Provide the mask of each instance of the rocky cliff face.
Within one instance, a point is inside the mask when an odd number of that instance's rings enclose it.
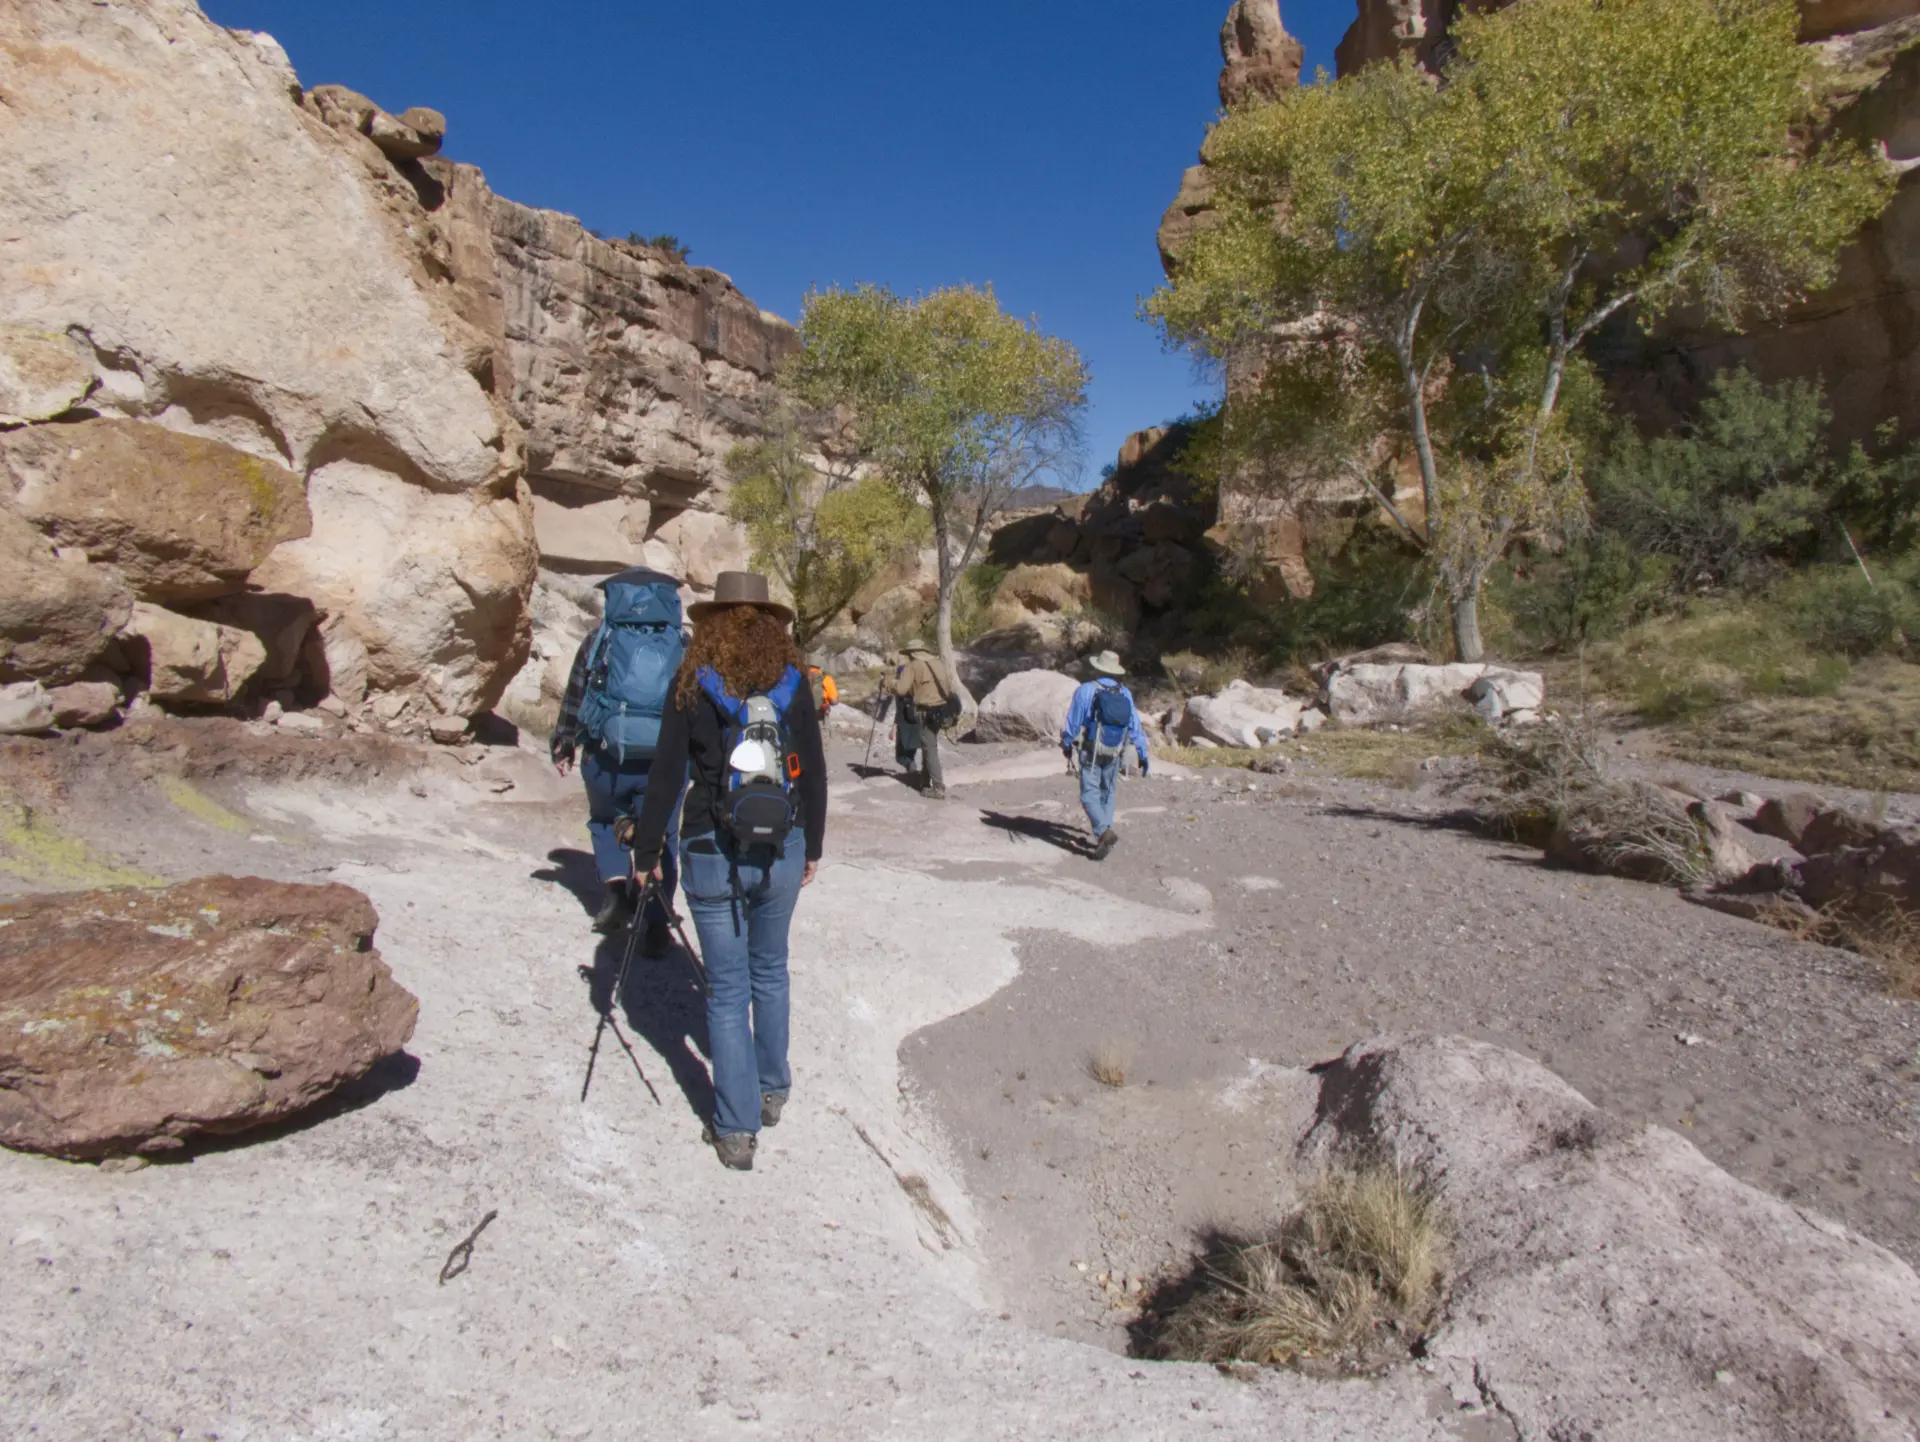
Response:
[[[559,701],[575,646],[599,615],[594,580],[628,565],[647,564],[684,579],[690,594],[709,591],[718,572],[747,565],[745,537],[721,514],[729,482],[724,462],[730,448],[757,433],[775,366],[798,342],[790,324],[756,307],[719,271],[685,265],[656,250],[595,237],[571,217],[491,197],[486,218],[499,297],[509,407],[526,431],[528,474],[542,566],[534,597],[532,658],[510,688],[511,713],[536,726],[545,725]]]
[[[220,29],[187,0],[121,0],[82,7],[0,0],[8,61],[0,100],[0,514],[0,685],[57,687],[83,682],[186,706],[325,696],[402,727],[490,708],[530,656],[539,569],[595,574],[644,558],[702,584],[740,549],[716,507],[726,449],[745,434],[792,329],[755,308],[720,274],[587,234],[574,220],[496,198],[478,171],[435,158],[446,121],[425,108],[394,117],[339,86],[305,91],[271,38]]]

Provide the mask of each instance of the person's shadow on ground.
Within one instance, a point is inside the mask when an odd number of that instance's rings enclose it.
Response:
[[[705,1002],[687,953],[676,937],[666,957],[654,961],[635,951],[607,1031],[616,1033],[615,1047],[625,1046],[625,1035],[617,1030],[622,1022],[664,1062],[694,1115],[705,1123],[713,1114],[715,1097],[705,1058],[709,1055]],[[579,967],[595,1018],[613,1006],[615,985],[628,940],[625,931],[600,939],[592,965]],[[641,1058],[629,1052],[627,1058],[644,1079],[650,1079]],[[603,1038],[595,1068],[608,1061],[610,1051]]]
[[[588,915],[597,912],[604,890],[595,859],[590,853],[571,848],[557,848],[548,853],[549,867],[536,870],[530,874],[536,880],[557,883],[573,894]],[[613,964],[617,971],[618,961],[617,954]]]
[[[891,767],[867,765],[862,763],[849,763],[849,769],[861,782],[877,778],[889,778],[908,789],[918,791],[924,783],[917,772],[899,770]]]
[[[984,809],[981,813],[982,824],[1006,832],[1012,839],[1029,838],[1044,841],[1071,854],[1084,856],[1092,854],[1086,838],[1080,829],[1059,821],[1035,817],[1005,814]]]

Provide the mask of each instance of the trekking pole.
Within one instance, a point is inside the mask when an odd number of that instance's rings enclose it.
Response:
[[[877,731],[877,725],[887,708],[887,700],[883,694],[878,700],[870,726],[869,737],[863,762],[863,769],[871,769],[871,750]]]

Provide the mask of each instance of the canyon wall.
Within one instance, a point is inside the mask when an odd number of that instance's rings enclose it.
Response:
[[[0,574],[0,682],[14,700],[100,719],[137,694],[169,706],[254,709],[323,699],[367,724],[411,728],[493,707],[516,676],[541,670],[590,618],[592,578],[641,560],[683,576],[696,592],[745,551],[722,517],[725,451],[755,430],[773,366],[793,343],[792,328],[749,303],[723,275],[647,248],[593,238],[573,219],[495,197],[478,170],[437,158],[446,121],[426,108],[392,116],[340,86],[304,90],[275,41],[211,24],[189,0],[124,0],[84,5],[0,0]],[[537,614],[564,634],[536,636]]]

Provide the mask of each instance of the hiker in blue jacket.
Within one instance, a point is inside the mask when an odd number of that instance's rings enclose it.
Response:
[[[1131,744],[1137,753],[1142,777],[1149,773],[1148,743],[1131,692],[1118,680],[1125,672],[1115,652],[1108,649],[1092,659],[1090,666],[1097,678],[1082,684],[1072,698],[1061,737],[1061,747],[1070,764],[1078,758],[1082,801],[1096,843],[1092,857],[1104,861],[1118,842],[1113,823],[1118,781],[1126,747]]]
[[[588,828],[605,897],[592,923],[594,931],[612,934],[636,919],[630,857],[614,832],[617,819],[638,814],[654,782],[654,755],[670,687],[686,650],[677,580],[644,567],[625,570],[598,583],[606,598],[603,622],[580,643],[550,745],[554,765],[565,776],[583,746],[580,772],[589,804]],[[676,848],[668,847],[661,885],[662,902],[649,907],[642,951],[651,958],[665,955],[670,943],[667,912],[677,884]],[[656,778],[677,799],[688,783],[684,763],[676,775]]]

